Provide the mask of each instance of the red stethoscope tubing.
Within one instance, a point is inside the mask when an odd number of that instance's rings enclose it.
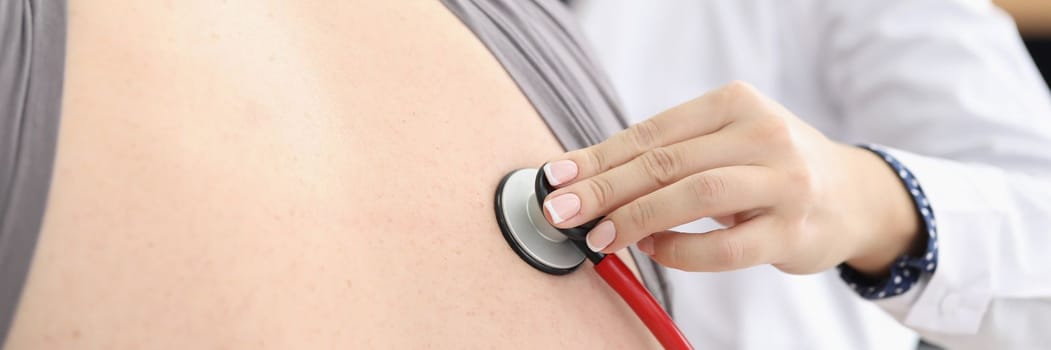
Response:
[[[610,254],[604,257],[595,267],[598,273],[611,288],[615,290],[638,316],[665,349],[693,349],[692,346],[670,317],[661,307],[653,297],[637,279],[624,263],[616,255]]]

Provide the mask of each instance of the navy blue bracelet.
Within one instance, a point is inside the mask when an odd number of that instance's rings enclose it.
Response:
[[[907,253],[897,258],[891,267],[889,276],[881,280],[877,280],[867,277],[844,263],[838,266],[841,278],[862,297],[868,299],[880,299],[902,294],[909,290],[919,279],[922,274],[933,274],[937,267],[938,254],[937,231],[936,221],[929,202],[920,185],[911,172],[894,157],[877,145],[860,145],[859,147],[872,151],[883,158],[886,162],[897,174],[911,195],[917,211],[923,222],[923,228],[928,233],[925,252],[918,256],[914,256]]]

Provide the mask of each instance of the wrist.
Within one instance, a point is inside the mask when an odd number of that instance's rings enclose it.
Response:
[[[857,230],[858,244],[855,250],[846,260],[846,264],[865,275],[871,277],[887,276],[890,267],[898,257],[922,247],[920,234],[922,223],[907,188],[898,175],[880,156],[868,150],[848,145],[841,145],[849,175],[853,183],[848,192],[853,194],[854,209],[849,215],[854,221],[850,227]]]

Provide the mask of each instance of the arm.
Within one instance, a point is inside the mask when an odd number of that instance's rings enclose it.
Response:
[[[989,1],[905,0],[893,2],[823,2],[828,18],[822,67],[829,101],[839,101],[848,143],[873,142],[911,151],[889,151],[922,182],[938,220],[922,227],[902,181],[876,156],[828,139],[783,107],[745,84],[732,84],[661,113],[597,145],[564,155],[551,164],[567,161],[577,166],[550,167],[562,187],[544,204],[554,225],[573,227],[601,216],[605,217],[587,237],[592,249],[610,252],[634,243],[664,265],[690,271],[723,271],[768,263],[790,273],[813,273],[844,262],[868,274],[881,278],[893,258],[911,250],[929,227],[939,229],[941,260],[932,280],[928,274],[906,294],[879,302],[888,310],[935,342],[996,347],[1031,347],[1043,333],[1036,328],[1049,291],[1047,272],[1035,267],[1050,265],[1039,255],[1048,242],[1038,229],[1051,224],[1038,213],[1050,212],[1051,112],[1047,91],[1021,46],[1015,27]],[[700,236],[664,230],[701,217],[713,217],[729,226]]]
[[[825,32],[831,33],[826,60],[830,65],[825,78],[833,100],[842,101],[840,108],[854,141],[879,143],[899,149],[890,151],[917,176],[931,203],[937,222],[940,255],[937,273],[905,295],[878,302],[883,307],[927,338],[949,346],[983,340],[987,346],[1024,346],[1042,334],[1032,320],[1041,313],[1035,309],[1051,299],[1051,260],[1045,250],[1050,246],[1051,208],[1051,111],[1046,88],[1026,53],[1010,20],[986,1],[876,1],[866,6],[840,6]]]

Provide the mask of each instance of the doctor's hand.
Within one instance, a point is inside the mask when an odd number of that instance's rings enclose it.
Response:
[[[857,270],[875,276],[886,274],[894,259],[918,245],[920,223],[910,198],[897,176],[877,155],[866,150],[831,141],[776,102],[769,99],[745,83],[732,83],[635,125],[594,146],[564,154],[544,167],[548,180],[559,189],[549,195],[542,206],[549,221],[560,229],[578,226],[605,214],[605,218],[586,236],[590,249],[610,253],[633,244],[663,265],[690,271],[725,271],[769,263],[787,273],[815,273],[846,262]],[[677,233],[668,229],[705,217],[712,217],[727,227],[704,234]]]

